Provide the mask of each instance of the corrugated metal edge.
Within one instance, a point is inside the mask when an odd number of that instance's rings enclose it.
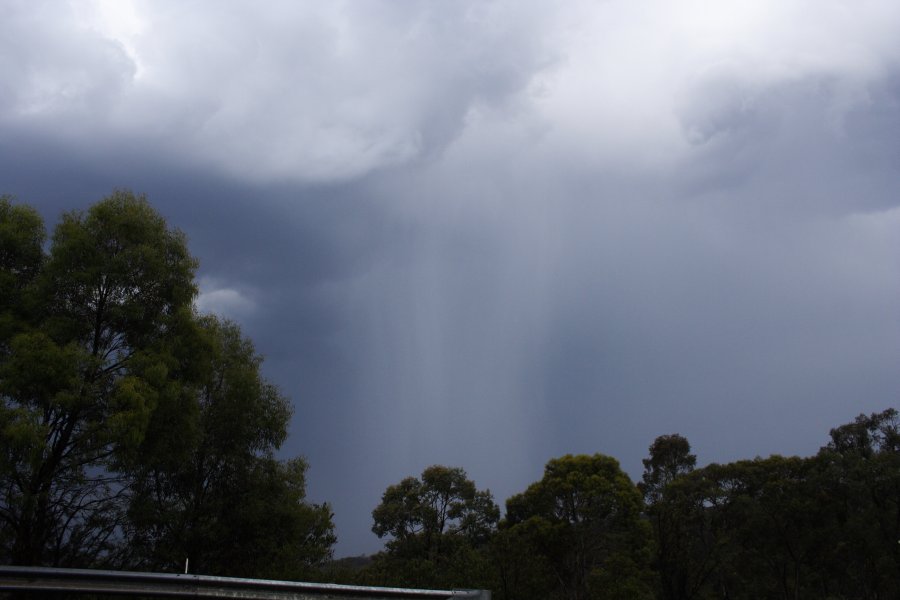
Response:
[[[171,597],[269,599],[342,598],[433,600],[454,599],[467,599],[490,600],[490,592],[479,590],[436,590],[377,587],[224,577],[189,574],[147,573],[144,572],[12,566],[0,566],[0,590],[60,591],[130,595],[139,594]]]

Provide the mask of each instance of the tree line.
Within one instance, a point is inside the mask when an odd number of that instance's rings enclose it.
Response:
[[[196,263],[181,232],[170,227],[142,196],[120,189],[84,211],[65,213],[49,238],[36,210],[0,196],[0,563],[181,572],[186,563],[197,573],[411,587],[491,589],[496,597],[509,600],[821,598],[900,598],[900,418],[892,408],[831,429],[829,442],[815,456],[758,458],[698,468],[688,440],[677,434],[659,436],[650,446],[641,481],[633,483],[614,458],[603,455],[568,455],[548,461],[541,479],[507,500],[502,514],[489,490],[480,490],[461,468],[436,465],[388,487],[373,512],[373,533],[386,540],[383,552],[355,560],[332,561],[335,538],[330,505],[309,503],[305,497],[306,461],[274,456],[286,438],[292,405],[260,372],[261,358],[235,323],[196,311]]]
[[[641,481],[634,485],[613,457],[601,455],[568,455],[548,461],[541,479],[507,500],[504,518],[488,492],[478,490],[461,469],[436,466],[387,489],[373,515],[373,532],[388,539],[386,548],[361,569],[337,571],[339,577],[359,583],[424,587],[474,587],[491,589],[498,598],[523,600],[652,599],[674,600],[729,599],[884,599],[900,597],[900,421],[896,409],[887,409],[830,430],[830,441],[815,455],[807,458],[774,456],[699,467],[687,439],[677,434],[659,436],[649,448]]]

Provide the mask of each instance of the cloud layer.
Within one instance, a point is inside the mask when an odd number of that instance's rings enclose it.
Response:
[[[228,10],[212,10],[204,3],[136,2],[41,5],[17,2],[3,25],[6,93],[3,109],[8,121],[61,137],[103,133],[105,145],[150,144],[156,152],[171,152],[179,159],[220,169],[229,176],[248,180],[327,181],[348,179],[379,169],[426,159],[450,142],[461,131],[468,111],[479,105],[496,105],[523,87],[536,66],[546,58],[532,39],[537,36],[537,15],[502,4],[411,2],[400,6],[390,2],[324,4],[276,2],[262,10],[252,3],[233,3]]]

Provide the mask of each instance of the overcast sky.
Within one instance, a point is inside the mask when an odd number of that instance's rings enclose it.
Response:
[[[310,459],[310,499],[332,503],[339,536],[337,555],[370,553],[382,546],[371,530],[371,512],[386,487],[435,463],[462,467],[500,503],[539,478],[546,460],[567,453],[604,453],[616,457],[635,480],[652,439],[676,431],[689,438],[702,464],[776,453],[810,455],[826,442],[829,428],[897,404],[900,390],[900,4],[895,0],[606,1],[372,0],[338,1],[4,1],[0,21],[0,190],[40,209],[51,225],[63,210],[86,207],[119,186],[145,193],[171,224],[185,231],[201,264],[199,308],[236,319],[266,357],[265,372],[292,400],[296,410],[284,455]]]

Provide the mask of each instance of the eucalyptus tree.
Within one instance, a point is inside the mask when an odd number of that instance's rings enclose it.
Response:
[[[56,226],[46,252],[44,224],[35,210],[0,197],[0,562],[31,565],[171,568],[189,558],[207,572],[279,576],[295,575],[329,557],[334,538],[330,507],[305,503],[305,461],[276,459],[275,452],[285,439],[291,411],[290,401],[260,375],[261,358],[235,324],[195,313],[197,261],[190,255],[184,234],[168,225],[143,196],[119,189],[85,211],[66,212]]]
[[[583,600],[589,598],[648,598],[652,596],[652,576],[649,569],[651,529],[642,516],[643,504],[640,492],[612,457],[596,454],[592,455],[567,455],[548,462],[541,480],[530,485],[526,491],[507,500],[506,526],[510,532],[519,534],[521,540],[552,576],[546,589],[533,596],[526,590],[519,592],[532,597],[550,596],[567,600]]]
[[[165,341],[178,329],[178,321],[189,317],[196,289],[193,280],[196,261],[189,255],[183,233],[169,228],[144,198],[119,190],[85,212],[67,212],[54,230],[48,256],[37,255],[38,226],[33,216],[26,220],[31,232],[9,242],[8,232],[28,209],[11,209],[6,201],[2,213],[5,244],[14,248],[4,253],[3,280],[18,291],[19,311],[7,307],[3,364],[0,368],[0,427],[3,435],[1,519],[5,559],[20,564],[84,564],[108,556],[121,522],[122,481],[109,467],[117,452],[140,443],[166,373]]]
[[[383,494],[381,503],[373,510],[373,532],[380,537],[391,536],[388,547],[391,551],[400,554],[408,552],[420,553],[427,558],[434,558],[441,553],[442,548],[453,537],[463,538],[476,544],[485,542],[499,519],[499,509],[495,503],[489,490],[479,491],[472,480],[468,479],[463,469],[435,465],[425,469],[420,478],[409,477],[394,485],[389,486]]]
[[[173,349],[173,355],[192,371],[179,374],[191,384],[174,386],[162,398],[149,423],[146,435],[135,456],[123,463],[131,487],[127,540],[135,564],[155,570],[174,570],[186,560],[200,573],[240,576],[299,577],[328,559],[335,539],[330,506],[304,503],[307,463],[301,458],[283,461],[273,455],[285,440],[292,409],[288,399],[260,375],[261,357],[235,324],[209,315],[196,319],[189,342]]]
[[[408,477],[386,489],[381,502],[373,511],[373,532],[380,537],[387,537],[386,551],[380,554],[368,572],[369,583],[421,586],[476,586],[488,576],[484,574],[489,568],[483,551],[495,530],[500,511],[489,490],[479,490],[463,469],[434,465],[425,469],[420,478]]]
[[[696,456],[692,454],[690,444],[686,438],[678,434],[658,436],[649,448],[649,457],[643,460],[644,472],[639,487],[647,504],[646,509],[654,534],[654,566],[659,578],[661,596],[668,600],[689,600],[695,596],[709,571],[707,562],[695,556],[697,543],[703,540],[701,533],[702,523],[696,520],[690,501],[686,505],[683,491],[690,486],[683,486],[677,491],[671,489],[677,481],[692,472],[696,465]],[[679,501],[673,501],[673,497],[678,497]]]

